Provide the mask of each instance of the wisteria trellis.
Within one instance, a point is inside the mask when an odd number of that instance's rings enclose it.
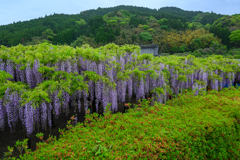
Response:
[[[0,71],[1,89],[2,94],[0,101],[0,127],[3,131],[6,119],[10,128],[14,133],[16,124],[20,120],[25,128],[29,136],[37,127],[41,126],[46,129],[47,125],[51,127],[52,123],[51,112],[55,112],[56,119],[62,111],[68,114],[68,109],[70,105],[76,107],[80,113],[81,107],[81,98],[84,98],[84,108],[86,113],[88,106],[87,100],[90,99],[91,102],[95,101],[95,105],[97,112],[101,101],[105,112],[106,103],[111,103],[110,110],[117,111],[119,103],[129,102],[135,94],[137,100],[145,98],[150,95],[154,97],[157,102],[165,103],[168,95],[172,93],[177,95],[184,89],[192,88],[197,96],[200,89],[205,89],[208,85],[212,89],[221,90],[226,83],[228,86],[235,82],[240,82],[239,64],[235,60],[226,59],[220,56],[210,57],[206,59],[199,59],[192,56],[184,57],[168,56],[170,57],[154,57],[150,54],[139,54],[139,47],[130,45],[126,45],[121,47],[113,44],[109,44],[101,48],[95,49],[86,46],[74,49],[68,46],[56,46],[48,44],[43,44],[34,46],[25,46],[19,45],[15,47],[8,48],[3,46],[0,49]],[[65,90],[55,84],[60,84],[64,81],[68,81],[68,75],[74,75],[70,73],[82,76],[88,87],[82,90],[74,89],[74,85],[66,85]],[[26,92],[31,91],[35,93],[40,91],[47,94],[51,101],[41,100],[37,108],[32,101],[27,101]],[[56,67],[54,71],[59,73],[61,77],[54,78],[41,71],[47,67]],[[94,81],[88,78],[87,71],[92,71],[101,77],[107,77]],[[25,83],[28,87],[21,87],[20,82]],[[40,86],[46,81],[48,88]],[[6,77],[5,71],[10,74],[12,78]],[[54,86],[53,92],[48,89]],[[111,81],[114,85],[110,85],[108,81]],[[28,103],[22,104],[23,100]],[[72,77],[69,81],[73,81]]]

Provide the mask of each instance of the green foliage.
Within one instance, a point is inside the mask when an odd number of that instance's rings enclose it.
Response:
[[[231,32],[231,35],[229,37],[232,43],[239,44],[240,47],[240,30],[236,30],[236,31]]]
[[[121,26],[125,27],[124,26],[128,23],[124,22],[120,22]]]
[[[132,37],[131,37],[133,44],[137,38],[138,37],[132,34]]]
[[[148,31],[149,32],[153,33],[154,31],[154,29],[153,28],[149,28]]]
[[[209,30],[209,31],[217,36],[222,39],[222,43],[225,45],[226,45],[230,46],[229,45],[230,40],[229,37],[231,33],[228,28],[224,28],[213,26],[211,26]]]
[[[147,32],[143,32],[139,34],[139,38],[144,41],[151,41],[153,39],[151,34],[150,34]]]
[[[40,88],[37,88],[31,91],[32,90],[30,90],[24,93],[21,97],[23,100],[21,102],[22,106],[26,104],[31,102],[32,107],[36,109],[36,107],[40,107],[38,106],[44,102],[48,102],[47,103],[51,102],[51,101],[48,94]]]
[[[4,71],[0,70],[0,99],[2,99],[4,97],[5,93],[6,90],[8,86],[6,85],[5,85],[8,81],[9,78],[11,78],[12,80],[13,76],[8,73]]]
[[[214,42],[212,46],[208,48],[200,49],[195,50],[192,54],[196,56],[197,57],[206,57],[210,55],[233,55],[233,53],[229,53],[226,47],[227,46],[225,46],[215,43]]]
[[[165,24],[170,28],[181,30],[186,29],[185,25],[187,21],[191,21],[192,18],[201,12],[186,11],[172,7],[166,7],[162,8],[158,11],[154,9],[151,9],[143,7],[127,6],[122,5],[120,6],[84,11],[79,14],[74,15],[56,14],[38,18],[33,20],[22,22],[17,22],[12,24],[0,26],[0,45],[11,46],[15,46],[19,44],[29,45],[33,45],[42,43],[47,36],[42,39],[42,32],[46,31],[47,29],[51,29],[56,36],[49,35],[51,36],[47,38],[55,45],[63,44],[67,44],[69,45],[75,41],[78,37],[83,36],[89,38],[94,39],[97,34],[99,28],[102,28],[106,34],[111,32],[108,30],[110,26],[116,26],[116,21],[118,27],[121,27],[121,24],[130,32],[134,34],[128,27],[136,28],[139,24],[152,26],[151,25],[156,22],[157,19],[160,20],[164,18],[168,20],[168,24]],[[100,34],[100,39],[99,43],[90,42],[92,47],[98,47],[105,44],[108,38],[101,38],[101,37],[107,37],[106,35]],[[107,21],[110,22],[107,26]],[[128,43],[132,41],[127,40]],[[208,20],[211,17],[207,17]],[[122,41],[121,44],[125,44]],[[111,34],[116,35],[112,33]]]
[[[20,140],[17,141],[15,147],[17,147],[17,148],[20,153],[21,156],[22,154],[23,148],[26,152],[28,147],[27,144],[28,139],[25,139],[21,142],[18,141]]]
[[[167,25],[168,24],[168,20],[165,18],[163,18],[161,19],[156,22],[161,25]]]
[[[168,30],[168,26],[165,25],[161,25],[160,27],[161,29]]]
[[[179,49],[180,52],[184,52],[188,49],[187,48],[186,44],[184,44],[180,46]]]
[[[236,49],[233,49],[229,50],[228,55],[232,55],[236,58],[234,59],[240,59],[239,57],[240,53],[240,48]]]
[[[216,20],[213,24],[214,26],[224,28],[233,26],[237,26],[240,22],[240,14],[235,14],[237,15],[228,16],[230,15],[225,15],[222,17]]]
[[[193,50],[195,50],[201,48],[202,44],[202,43],[200,39],[193,39],[191,42],[191,44],[193,48]]]
[[[99,81],[104,83],[112,87],[113,88],[117,87],[116,86],[115,82],[110,81],[110,79],[104,76],[101,76],[92,71],[85,71],[84,73],[84,77],[91,81],[95,82]]]
[[[126,38],[126,36],[123,30],[122,35],[122,36],[125,40]]]
[[[195,30],[189,30],[182,32],[184,31],[179,31],[163,32],[165,36],[158,36],[156,40],[156,37],[153,37],[155,43],[158,42],[160,52],[170,52],[171,54],[176,53],[192,51],[192,52],[197,49],[204,48],[209,48],[213,42],[213,41],[217,41],[221,44],[220,39],[215,36],[207,31],[203,29],[199,29]]]
[[[116,39],[114,34],[114,30],[113,29],[109,29],[110,32],[106,31],[108,30],[104,31],[104,29],[100,29],[97,33],[95,37],[95,40],[97,44],[99,43],[106,44],[112,42]]]
[[[11,157],[14,147],[9,147],[8,145],[8,152],[6,152],[4,153],[4,157],[7,157],[9,159]]]
[[[144,71],[142,71],[137,68],[134,69],[130,72],[135,76],[138,81],[141,81],[139,80],[144,79],[147,73]]]
[[[117,27],[115,30],[115,36],[120,36],[120,31],[121,31],[120,27]]]
[[[147,29],[151,28],[147,25],[143,25],[143,29],[145,30],[149,30]]]
[[[144,25],[140,24],[139,23],[138,28],[143,29],[144,29]]]
[[[165,94],[164,89],[159,87],[157,87],[150,92],[152,93],[157,93],[158,96],[162,95],[160,94]]]
[[[61,32],[55,36],[53,40],[53,44],[66,44],[70,45],[73,40],[75,40],[75,37],[74,39],[76,29],[74,28],[71,28],[67,29]]]
[[[80,47],[84,44],[86,44],[85,37],[86,36],[82,36],[78,37],[74,42],[72,42],[70,46],[76,48],[76,47]]]
[[[132,26],[138,27],[139,24],[146,25],[147,23],[148,22],[141,17],[139,16],[131,16],[130,20],[129,25],[134,25]]]
[[[129,77],[131,73],[131,71],[128,71],[128,70],[124,72],[118,72],[117,75],[117,79],[119,80],[126,81],[131,78]]]
[[[53,31],[50,29],[45,30],[42,34],[42,38],[48,40],[52,40],[55,35]]]
[[[152,61],[154,58],[153,54],[150,54],[144,53],[140,55],[137,57],[137,60],[141,61],[145,60]]]
[[[167,13],[171,13],[169,14],[175,15],[181,17],[183,17],[188,20],[192,20],[194,17],[195,16],[199,14],[200,13],[204,13],[201,11],[186,11],[176,7],[163,7],[159,9],[159,12],[162,12],[166,14]]]
[[[6,72],[2,70],[0,70],[0,82],[1,86],[7,82],[7,78],[8,80],[9,78],[12,79],[13,77],[13,76]]]
[[[111,20],[107,21],[107,24],[112,27],[115,26],[117,26],[117,21],[115,20]]]
[[[72,74],[71,73],[72,78],[71,85],[71,91],[70,95],[71,95],[76,91],[86,91],[87,93],[88,89],[88,85],[87,82],[84,81],[84,77],[86,74],[83,76],[79,75],[76,73]]]
[[[166,32],[160,29],[173,32],[177,31],[179,33],[187,31],[187,27],[193,31],[195,31],[199,28],[203,28],[210,29],[210,32],[222,39],[222,43],[230,48],[234,46],[229,41],[230,32],[239,29],[238,23],[238,15],[233,16],[229,19],[234,19],[232,22],[233,25],[228,26],[230,31],[227,31],[226,28],[214,30],[216,29],[211,30],[209,25],[211,25],[213,20],[215,20],[223,16],[214,13],[186,11],[173,7],[164,7],[158,10],[154,10],[142,7],[124,6],[116,6],[118,7],[103,8],[95,10],[88,10],[76,15],[72,15],[56,14],[33,20],[26,22],[20,22],[0,27],[0,44],[8,46],[14,46],[20,43],[24,45],[31,45],[40,44],[46,41],[55,45],[70,45],[73,47],[80,47],[86,43],[95,48],[105,45],[108,43],[114,43],[119,45],[128,44],[137,44],[142,45],[151,43],[160,44],[159,52],[176,52],[193,51],[194,47],[188,45],[192,41],[186,38],[184,42],[187,48],[181,47],[183,45],[172,39],[170,41],[174,43],[163,43],[162,40]],[[140,38],[136,38],[143,30],[148,31],[152,37],[152,41]],[[121,36],[123,30],[126,36]],[[204,43],[201,48],[205,47]]]
[[[55,67],[51,67],[43,66],[41,67],[39,67],[38,71],[42,74],[45,76],[43,77],[52,76],[55,71]]]
[[[213,56],[206,58],[197,58],[191,55],[184,57],[173,56],[163,57],[155,57],[151,54],[139,54],[140,46],[126,45],[120,47],[112,43],[100,48],[94,49],[86,45],[80,48],[74,48],[67,46],[56,46],[46,43],[40,45],[32,46],[1,47],[0,54],[3,61],[10,60],[25,67],[27,63],[37,60],[40,64],[39,72],[44,73],[45,80],[33,89],[29,89],[26,84],[13,82],[7,79],[12,77],[5,72],[0,72],[0,87],[5,86],[9,88],[8,92],[13,93],[18,93],[22,99],[22,104],[31,103],[35,108],[41,104],[50,102],[49,96],[54,92],[58,92],[58,98],[63,102],[62,95],[65,91],[71,95],[77,91],[81,91],[88,92],[88,82],[103,82],[107,88],[111,87],[116,90],[116,86],[111,77],[104,72],[103,75],[99,75],[92,71],[81,71],[81,75],[72,72],[56,71],[56,62],[66,62],[70,64],[79,60],[95,62],[104,66],[106,71],[108,71],[113,68],[117,70],[117,80],[127,81],[132,75],[134,82],[145,80],[146,77],[153,79],[160,78],[163,74],[164,84],[160,87],[153,89],[151,93],[157,96],[178,94],[178,98],[168,101],[164,105],[159,103],[153,103],[151,98],[140,101],[139,106],[129,110],[125,115],[117,114],[112,115],[109,110],[110,104],[107,107],[107,113],[104,113],[104,117],[94,114],[92,115],[86,114],[86,120],[83,124],[79,124],[74,127],[68,122],[67,131],[59,130],[62,135],[58,141],[46,145],[46,141],[38,144],[38,148],[34,153],[30,151],[19,158],[24,159],[34,159],[34,157],[39,157],[43,159],[51,159],[51,157],[69,159],[79,159],[79,157],[86,159],[92,158],[107,159],[126,158],[126,152],[130,159],[139,158],[146,156],[144,151],[148,150],[148,155],[154,159],[185,159],[200,158],[213,159],[220,156],[226,159],[233,159],[239,157],[239,123],[240,112],[239,108],[240,104],[239,98],[240,94],[240,90],[235,88],[225,89],[221,92],[213,91],[208,94],[202,90],[199,96],[194,96],[192,92],[182,91],[179,89],[172,90],[169,69],[172,68],[174,74],[178,74],[177,83],[188,80],[187,74],[202,70],[210,73],[216,69],[222,70],[225,74],[229,72],[238,73],[239,69],[238,62],[222,56]],[[128,61],[123,67],[117,61],[121,56],[123,57],[128,54],[133,61]],[[193,43],[198,44],[203,43],[200,38],[193,38]],[[153,146],[149,146],[149,144],[154,144],[160,141],[165,147]],[[219,74],[213,74],[212,79],[221,81]],[[5,156],[10,156],[13,150],[9,147],[9,152]],[[204,81],[195,81],[197,84],[204,85]],[[215,42],[212,47],[218,47],[219,43]],[[86,135],[81,138],[79,138],[79,133]],[[44,135],[40,133],[36,136],[40,138]],[[68,153],[64,152],[66,146],[68,146]],[[88,134],[95,135],[89,139]],[[139,150],[135,151],[134,147],[138,147]],[[18,146],[22,144],[18,141]],[[119,143],[125,145],[117,145]]]
[[[207,30],[210,30],[211,25],[208,23],[205,25],[205,29]]]
[[[28,154],[24,154],[20,159],[32,159],[36,156],[48,159],[52,157],[68,159],[69,158],[77,159],[80,157],[84,159],[89,158],[111,159],[120,158],[124,158],[127,154],[129,158],[139,157],[144,157],[147,149],[148,155],[154,159],[187,159],[198,158],[215,159],[218,157],[224,159],[237,159],[240,155],[238,150],[240,146],[239,141],[239,118],[240,114],[239,109],[240,104],[239,99],[240,94],[239,89],[226,89],[221,92],[210,92],[205,95],[195,96],[190,92],[186,91],[177,98],[170,101],[166,104],[155,103],[152,105],[152,99],[145,99],[139,102],[134,109],[130,108],[127,114],[110,114],[109,112],[100,117],[96,114],[90,115],[86,114],[86,121],[62,133],[59,140],[47,145],[44,143],[39,144],[40,147],[34,153]],[[79,139],[79,133],[95,135],[90,139],[84,136]],[[159,150],[158,146],[149,146],[149,144],[153,144],[161,142],[162,146]],[[67,153],[64,152],[66,146],[73,152]],[[116,145],[120,143],[125,145]],[[136,152],[136,146],[138,149]]]
[[[1,98],[6,94],[6,89],[8,89],[8,93],[11,94],[18,93],[16,94],[21,95],[25,93],[28,88],[28,87],[25,83],[21,82],[16,82],[8,81],[3,85],[5,86],[1,86],[0,90],[1,94],[0,97],[1,95],[0,99]],[[3,99],[5,100],[4,103],[5,105],[6,101],[9,101],[9,99]]]
[[[215,19],[216,21],[217,19],[222,17],[223,15],[218,14],[211,12],[212,13],[206,12],[204,13],[200,13],[194,17],[193,22],[199,22],[204,25],[210,24],[210,25],[214,23]]]
[[[77,27],[82,25],[86,25],[88,23],[83,19],[78,20],[80,21],[76,21],[76,25]]]
[[[112,26],[116,26],[118,25],[118,21],[122,26],[124,26],[129,23],[131,14],[128,11],[124,10],[120,10],[118,11],[111,12],[109,13],[104,15],[103,17],[104,21],[106,21],[108,25],[114,27]]]
[[[197,29],[205,27],[200,23],[198,22],[191,22],[193,23],[188,23],[188,29],[194,30]]]

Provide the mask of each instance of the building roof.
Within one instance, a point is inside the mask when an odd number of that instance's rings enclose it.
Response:
[[[156,44],[153,44],[149,45],[140,45],[141,48],[158,48],[158,45]]]

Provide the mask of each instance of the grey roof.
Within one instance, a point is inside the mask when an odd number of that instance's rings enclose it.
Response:
[[[149,53],[154,55],[155,56],[159,55],[158,54],[158,45],[157,44],[154,44],[150,45],[140,45],[141,49],[141,54],[145,53]]]
[[[140,45],[141,48],[158,48],[158,45],[156,44],[153,44],[149,45]]]

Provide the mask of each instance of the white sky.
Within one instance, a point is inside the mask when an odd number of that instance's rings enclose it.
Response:
[[[55,13],[73,14],[77,14],[83,11],[91,9],[96,9],[99,7],[103,8],[108,7],[112,7],[120,5],[130,5],[134,6],[147,7],[153,9],[158,9],[162,7],[171,6],[177,7],[186,10],[209,12],[213,11],[213,12],[217,13],[230,15],[235,14],[240,14],[240,0],[153,0],[149,1],[143,0],[83,0],[24,0],[0,0],[0,25],[3,25],[19,21],[24,21],[40,17],[44,17],[46,14],[49,15]]]

